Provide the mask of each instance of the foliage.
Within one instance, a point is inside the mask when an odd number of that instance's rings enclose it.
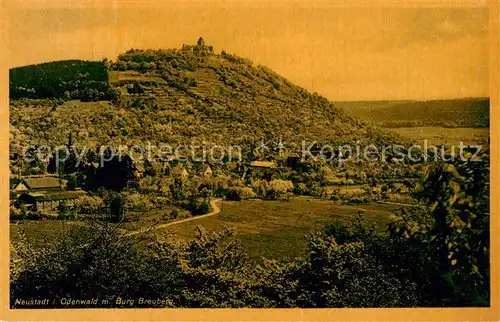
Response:
[[[217,233],[209,233],[200,228],[196,239],[187,242],[170,239],[162,242],[156,241],[146,251],[136,248],[137,242],[147,237],[141,236],[138,240],[125,237],[109,226],[92,224],[89,228],[81,227],[77,228],[64,237],[54,246],[37,255],[35,261],[25,257],[25,269],[11,281],[11,298],[50,298],[56,300],[49,305],[60,306],[61,297],[82,298],[97,297],[110,300],[106,306],[100,302],[98,306],[117,307],[116,297],[136,299],[140,297],[166,299],[162,306],[193,307],[370,307],[415,305],[411,284],[400,281],[385,271],[373,261],[367,253],[363,242],[338,243],[331,237],[316,233],[310,237],[308,258],[291,262],[267,261],[254,267],[246,260],[246,256],[237,242],[231,239],[233,232],[227,229]],[[140,307],[136,300],[131,306]]]
[[[105,207],[104,201],[100,196],[84,195],[86,196],[82,196],[75,200],[76,208],[77,208],[77,212],[83,214],[96,214],[101,213],[103,212]]]
[[[100,225],[92,224],[88,227],[81,227],[64,233],[57,244],[38,253],[29,253],[22,257],[24,268],[11,283],[11,306],[15,305],[15,298],[52,299],[48,307],[66,307],[61,303],[62,298],[81,299],[86,299],[98,296],[100,300],[107,300],[111,303],[115,303],[117,297],[126,298],[148,293],[140,279],[143,273],[141,267],[144,263],[137,249],[134,245],[136,241],[121,238],[114,227],[107,225]],[[86,307],[83,303],[74,307]],[[98,306],[108,306],[99,302]]]
[[[148,211],[154,207],[152,201],[146,196],[144,196],[138,193],[131,193],[126,195],[126,199],[127,201],[125,206],[128,210],[139,211]]]
[[[187,205],[187,210],[189,210],[193,216],[203,215],[209,213],[210,209],[209,203],[208,203],[206,199],[202,200],[192,198]]]
[[[86,101],[90,101],[102,99],[114,99],[115,94],[109,86],[107,72],[103,63],[99,62],[72,60],[68,60],[21,67],[11,69],[9,77],[10,85],[10,97],[14,99],[23,98],[50,98],[79,99]]]
[[[267,193],[268,198],[276,200],[277,199],[282,199],[286,200],[289,198],[294,187],[292,182],[288,180],[285,180],[278,179],[270,181]]]
[[[13,220],[23,219],[26,213],[26,210],[24,204],[20,205],[23,207],[19,208],[16,208],[18,207],[12,206],[10,208],[10,219]]]
[[[359,140],[366,144],[366,133],[371,132],[373,138],[384,139],[386,144],[401,141],[396,137],[358,121],[346,115],[325,98],[310,93],[286,80],[267,68],[246,63],[244,59],[231,55],[200,56],[173,49],[159,50],[130,50],[119,56],[117,61],[111,64],[111,69],[121,69],[115,73],[130,73],[129,64],[154,64],[156,69],[151,65],[133,81],[141,90],[128,93],[129,84],[113,83],[114,90],[125,94],[112,104],[64,104],[51,113],[53,102],[12,101],[11,123],[20,125],[18,131],[27,136],[28,141],[56,146],[61,144],[61,135],[66,136],[68,131],[75,133],[86,132],[88,136],[80,138],[80,143],[94,142],[133,145],[137,142],[166,142],[174,144],[210,140],[206,143],[228,146],[237,145],[250,148],[263,138],[278,140],[281,136],[284,142],[300,142],[303,138],[307,142],[331,143],[332,142],[353,143]],[[154,84],[139,80],[141,76],[158,79]],[[313,123],[315,130],[310,130]],[[255,104],[256,97],[260,103]]]
[[[109,219],[114,222],[119,222],[124,219],[125,209],[125,205],[126,201],[123,195],[114,191],[110,191],[107,195],[105,202],[106,206],[108,210]]]
[[[174,209],[170,214],[170,219],[183,219],[191,217],[192,215],[190,211],[181,209]]]
[[[489,261],[489,157],[487,151],[480,161],[466,161],[453,164],[442,163],[429,168],[421,193],[422,199],[427,200],[432,210],[432,216],[419,216],[403,213],[395,217],[390,227],[394,242],[401,245],[411,255],[402,257],[412,261],[403,265],[418,267],[414,272],[422,280],[425,291],[436,295],[428,300],[430,305],[471,306],[482,306],[489,305],[489,280],[490,274]]]
[[[112,158],[107,156],[105,151],[102,157],[110,161],[104,162],[104,166],[97,169],[94,175],[88,178],[87,189],[92,190],[97,189],[100,187],[116,191],[121,191],[128,187],[134,187],[137,183],[137,179],[134,175],[134,168],[132,160],[128,155],[119,155]]]
[[[256,197],[256,195],[252,189],[253,188],[245,187],[232,187],[227,190],[226,198],[229,200],[233,200],[237,201],[242,200],[254,198]]]
[[[118,306],[115,298],[162,298],[162,303],[142,306],[210,307],[355,307],[472,306],[489,306],[489,159],[485,154],[482,162],[441,163],[430,168],[417,193],[412,184],[377,184],[378,180],[417,176],[416,167],[390,163],[378,168],[362,165],[362,169],[347,163],[341,169],[327,171],[324,165],[308,162],[287,169],[249,170],[234,162],[225,162],[218,166],[211,179],[193,175],[192,165],[187,164],[190,180],[179,178],[169,165],[163,170],[146,163],[142,172],[129,156],[120,155],[98,167],[93,165],[99,159],[96,153],[78,167],[74,153],[60,168],[49,162],[49,171],[70,174],[69,188],[82,185],[98,194],[77,199],[77,213],[105,213],[112,222],[96,221],[77,227],[40,253],[26,256],[23,245],[13,245],[24,265],[11,276],[11,298],[53,298],[53,306],[60,306],[61,297],[109,299],[105,307]],[[270,70],[233,55],[198,55],[177,50],[131,50],[119,56],[116,63],[102,62],[115,70],[133,70],[160,80],[153,82],[115,83],[116,89],[126,92],[119,102],[76,105],[42,100],[11,101],[11,122],[13,145],[19,147],[29,143],[58,145],[65,141],[68,128],[85,143],[98,142],[132,145],[149,140],[174,144],[206,140],[219,145],[243,145],[248,156],[255,160],[256,141],[281,137],[286,141],[316,140],[320,143],[398,143],[400,139],[348,116],[326,99],[294,85]],[[335,222],[310,236],[306,256],[282,261],[268,259],[257,265],[249,261],[230,230],[209,233],[200,228],[194,241],[170,237],[145,243],[146,235],[129,236],[119,233],[126,207],[145,210],[157,205],[149,201],[161,199],[186,208],[194,215],[208,214],[210,196],[225,196],[232,201],[257,197],[285,201],[293,192],[321,197],[328,196],[327,184],[351,185],[355,183],[369,184],[359,189],[367,196],[350,198],[350,203],[362,203],[399,194],[416,195],[427,207],[397,211],[383,234],[368,223],[370,217],[362,214],[345,222]],[[87,100],[101,98],[108,81],[91,79],[102,77],[103,66],[74,63],[74,74],[64,70],[65,80],[58,76],[68,65],[64,63],[11,71],[12,94],[21,96],[79,98]],[[37,159],[33,162],[15,161],[16,168],[27,174],[44,173],[46,164]],[[11,217],[41,217],[40,213],[11,209]],[[185,210],[175,209],[163,219],[181,219],[190,216]],[[37,74],[35,83],[29,86],[16,83],[31,73]],[[345,201],[339,190],[330,198]],[[93,67],[91,74],[81,71]],[[108,149],[102,157],[111,157]]]

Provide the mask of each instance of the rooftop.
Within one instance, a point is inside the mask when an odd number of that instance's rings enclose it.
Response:
[[[259,167],[272,168],[276,167],[276,164],[274,162],[270,161],[254,161],[250,163],[250,166],[255,167]]]
[[[38,177],[34,178],[24,178],[23,180],[26,185],[29,189],[49,189],[60,188],[60,186],[59,179],[55,177]]]

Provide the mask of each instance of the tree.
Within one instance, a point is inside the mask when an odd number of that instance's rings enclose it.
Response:
[[[246,257],[237,241],[229,239],[235,233],[227,228],[217,233],[207,231],[197,226],[197,234],[195,239],[188,242],[175,245],[170,242],[156,244],[152,249],[155,256],[154,265],[158,267],[158,275],[155,279],[160,286],[162,294],[173,299],[174,305],[178,307],[243,307],[251,304],[249,283],[246,278],[244,262]]]
[[[124,218],[125,199],[122,194],[112,191],[110,191],[107,196],[106,205],[108,209],[109,219],[114,222],[118,222],[123,220]]]
[[[102,187],[116,191],[121,191],[127,187],[133,187],[137,185],[137,180],[134,175],[134,169],[132,159],[127,155],[122,156],[115,156],[109,161],[104,162],[104,166],[97,169],[95,176],[92,177],[88,185],[90,189],[97,189]],[[109,159],[109,155],[112,151],[106,151],[105,150],[103,160]]]
[[[462,306],[489,306],[489,156],[486,152],[480,162],[471,162],[439,163],[430,168],[424,181],[421,196],[431,207],[431,217],[402,213],[394,218],[390,226],[391,238],[400,245],[412,245],[412,256],[402,256],[402,258],[412,258],[408,266],[421,267],[418,274],[424,285],[428,285],[426,292],[433,295],[430,300],[438,301],[439,305]]]
[[[100,213],[104,210],[105,206],[105,204],[102,198],[98,196],[92,196],[88,195],[90,196],[82,196],[78,198],[75,202],[75,203],[78,213],[87,214],[96,214]]]
[[[272,180],[269,184],[268,193],[268,197],[271,199],[283,199],[288,200],[290,194],[293,190],[293,183],[290,181],[286,180],[276,179],[277,180]]]
[[[60,299],[87,299],[95,297],[100,297],[96,307],[120,307],[116,302],[117,297],[125,298],[136,297],[140,294],[146,297],[156,298],[159,294],[155,293],[152,287],[154,278],[142,259],[143,255],[138,248],[134,246],[138,239],[123,238],[113,226],[95,222],[88,222],[88,226],[79,226],[69,231],[63,230],[56,243],[49,246],[42,252],[16,253],[21,256],[24,269],[10,281],[11,307],[16,307],[15,299],[23,298],[38,299],[51,298],[46,307],[65,307]],[[171,306],[169,301],[155,305],[160,307]],[[75,307],[89,307],[89,305],[79,304]]]
[[[68,190],[75,190],[77,186],[77,180],[76,175],[73,174],[68,176],[68,180],[66,185]]]

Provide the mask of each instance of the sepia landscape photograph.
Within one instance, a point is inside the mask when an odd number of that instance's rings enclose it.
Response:
[[[458,7],[348,7],[316,2],[203,3],[159,2],[154,5],[131,4],[113,7],[14,7],[9,10],[8,33],[9,226],[1,233],[9,234],[9,309],[147,308],[490,308],[490,13],[487,5],[478,0],[476,6]]]

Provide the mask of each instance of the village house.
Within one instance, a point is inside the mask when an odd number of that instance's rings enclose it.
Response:
[[[204,164],[201,168],[199,172],[199,175],[203,177],[211,177],[213,173],[213,172],[209,164]]]
[[[24,205],[29,210],[37,210],[46,211],[55,210],[63,203],[70,207],[75,206],[75,200],[81,196],[87,194],[86,192],[81,190],[71,191],[63,191],[60,179],[56,177],[46,176],[42,176],[40,177],[32,177],[24,178],[11,190],[14,192],[19,194],[14,204],[18,208]]]
[[[269,181],[272,175],[272,174],[277,167],[277,164],[273,161],[253,161],[242,165],[243,174],[241,175],[243,180],[248,175],[256,175],[264,178]]]
[[[189,173],[188,172],[182,165],[178,165],[172,169],[171,173],[173,177],[177,177],[183,180],[187,179],[189,177]]]
[[[42,177],[33,177],[23,178],[21,182],[14,187],[13,191],[18,192],[22,192],[29,191],[31,192],[36,191],[50,191],[61,190],[61,183],[59,179],[55,177],[44,176]]]
[[[87,194],[87,192],[80,190],[76,190],[74,191],[59,191],[37,192],[29,192],[21,193],[16,200],[15,205],[18,209],[23,204],[28,210],[39,211],[53,211],[58,209],[63,202],[67,207],[72,207],[76,206],[76,199],[82,196]]]

